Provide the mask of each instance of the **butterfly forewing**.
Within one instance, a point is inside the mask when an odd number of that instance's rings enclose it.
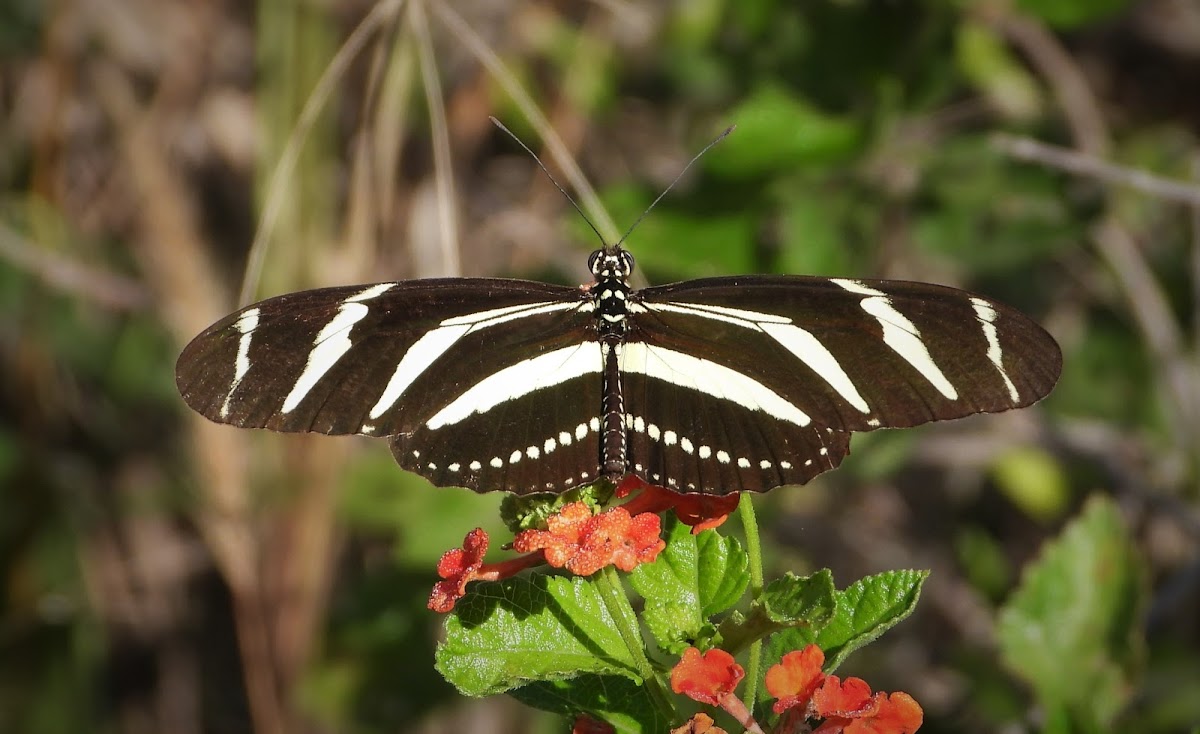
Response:
[[[1007,306],[952,288],[903,281],[843,280],[796,276],[710,278],[641,290],[631,307],[636,312],[631,338],[677,354],[700,344],[694,353],[753,382],[760,393],[781,398],[782,402],[772,400],[782,415],[793,408],[817,425],[840,431],[864,431],[882,427],[905,427],[983,412],[996,412],[1032,404],[1051,391],[1061,368],[1061,354],[1052,338],[1025,316]],[[712,370],[712,379],[698,385],[697,393],[718,394],[727,378]]]
[[[382,436],[411,433],[490,374],[545,353],[574,348],[591,333],[590,303],[578,289],[524,281],[481,279],[442,279],[305,291],[269,299],[238,312],[213,325],[186,347],[177,365],[177,384],[188,405],[212,420],[238,426],[340,434],[357,433]],[[459,410],[479,407],[459,403]]]

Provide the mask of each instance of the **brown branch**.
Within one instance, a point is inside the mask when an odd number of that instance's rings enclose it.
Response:
[[[154,119],[136,99],[129,79],[117,67],[99,62],[90,69],[90,82],[120,135],[120,153],[133,190],[141,201],[154,203],[139,207],[140,238],[135,253],[162,306],[162,318],[181,344],[227,309],[218,280],[206,259],[191,202],[180,179],[168,161]],[[249,706],[256,734],[281,734],[287,729],[269,649],[258,565],[260,555],[251,531],[244,445],[234,438],[232,430],[193,417],[195,467],[204,501],[197,513],[197,523],[233,596],[237,629]]]
[[[10,228],[0,224],[0,256],[19,269],[28,272],[51,288],[76,296],[103,307],[118,311],[137,311],[145,309],[150,303],[150,293],[142,284],[128,277],[79,262],[60,253],[38,246]]]
[[[1187,456],[1193,455],[1195,438],[1200,430],[1200,371],[1186,352],[1182,328],[1172,312],[1166,295],[1137,245],[1134,237],[1110,209],[1092,230],[1095,247],[1124,292],[1136,322],[1160,371],[1161,380],[1166,387],[1176,447]],[[1082,71],[1052,33],[1032,19],[989,6],[980,16],[1023,52],[1051,88],[1060,106],[1074,142],[1082,154],[1094,160],[1104,158],[1111,145],[1111,136],[1104,121],[1100,106]]]
[[[997,150],[1018,159],[1037,163],[1077,175],[1095,179],[1104,183],[1131,188],[1157,198],[1182,204],[1192,207],[1200,207],[1200,185],[1161,177],[1142,170],[1122,166],[1110,163],[1096,156],[1027,138],[1001,134],[993,136],[992,143]]]

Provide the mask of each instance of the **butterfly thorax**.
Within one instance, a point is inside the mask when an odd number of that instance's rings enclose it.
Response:
[[[589,261],[590,269],[596,281],[590,289],[595,305],[595,313],[600,334],[614,341],[619,341],[625,335],[628,312],[627,300],[631,289],[627,282],[634,266],[633,257],[626,251],[619,249],[612,252],[601,250],[594,252]]]

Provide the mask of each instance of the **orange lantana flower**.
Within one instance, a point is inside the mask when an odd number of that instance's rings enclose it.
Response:
[[[643,513],[633,516],[621,506],[595,516],[583,502],[569,503],[547,520],[547,530],[524,530],[514,538],[513,547],[520,552],[543,551],[547,562],[554,567],[564,567],[576,575],[588,576],[608,565],[614,565],[624,571],[629,571],[642,563],[652,562],[666,545],[660,537],[661,524],[657,514]]]
[[[698,534],[704,530],[717,527],[723,523],[731,512],[736,509],[739,499],[737,494],[718,496],[703,494],[681,494],[660,486],[648,484],[634,475],[627,475],[618,486],[614,496],[622,498],[640,489],[642,493],[622,506],[632,514],[646,512],[659,513],[669,509],[674,511],[680,521],[692,527],[692,534]]]
[[[672,669],[670,677],[672,689],[677,693],[687,696],[699,702],[717,706],[721,705],[724,698],[730,696],[744,675],[744,670],[727,651],[716,648],[711,649],[702,655],[696,647],[690,647],[685,650],[679,663]]]
[[[802,650],[789,653],[768,670],[765,681],[768,692],[777,700],[772,709],[778,714],[786,714],[792,724],[801,725],[806,718],[821,718],[825,721],[812,734],[911,734],[920,728],[924,713],[914,699],[906,693],[898,692],[888,695],[881,692],[873,694],[868,684],[860,678],[850,677],[843,681],[837,676],[825,676],[821,669],[825,654],[813,643]]]
[[[825,721],[813,734],[913,734],[923,723],[923,712],[915,700],[906,693],[898,692],[889,695],[879,691],[872,696],[869,684],[858,678],[848,678],[841,682],[837,676],[829,676],[822,687],[814,694],[813,701],[817,715],[824,717]]]
[[[745,671],[728,652],[715,648],[701,655],[698,649],[690,647],[685,650],[681,659],[672,670],[670,676],[672,689],[677,693],[687,696],[699,702],[721,707],[738,721],[746,731],[752,734],[763,734],[744,703],[733,694]]]
[[[478,574],[483,565],[483,558],[488,548],[489,540],[487,533],[482,528],[476,528],[468,533],[464,539],[463,546],[446,552],[441,558],[437,566],[437,573],[443,580],[436,583],[429,598],[428,609],[442,613],[446,613],[452,610],[457,600],[464,595],[467,582],[477,579]]]
[[[783,656],[779,664],[772,666],[768,671],[765,678],[765,686],[769,694],[777,699],[773,707],[774,712],[778,714],[795,707],[805,708],[813,695],[821,685],[825,676],[822,672],[825,657],[823,652],[816,644],[810,644],[802,650],[790,652]]]
[[[728,734],[725,730],[716,725],[714,720],[709,716],[703,712],[699,712],[681,726],[671,730],[671,734]]]

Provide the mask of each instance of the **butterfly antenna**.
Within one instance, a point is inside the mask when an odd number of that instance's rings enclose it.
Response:
[[[489,116],[491,122],[515,141],[531,156],[553,184],[571,204],[597,236],[605,250],[610,249],[601,233],[582,209],[559,182],[555,178],[533,150],[494,116]]]
[[[619,249],[629,236],[646,216],[659,202],[679,181],[695,162],[735,130],[736,125],[731,125],[710,142],[687,163],[675,178],[654,200],[634,222],[616,244],[613,249]]]

